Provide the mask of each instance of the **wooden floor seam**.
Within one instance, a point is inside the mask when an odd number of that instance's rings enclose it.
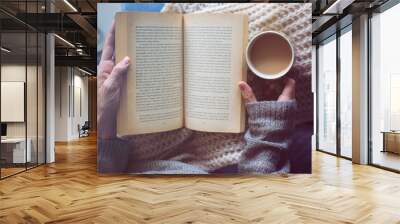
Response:
[[[56,144],[56,163],[42,166],[0,181],[0,223],[212,223],[386,223],[400,223],[400,175],[395,173],[369,166],[353,164],[349,161],[319,152],[313,152],[313,174],[287,175],[209,177],[205,176],[164,176],[99,175],[96,171],[96,140],[94,136],[63,144]]]

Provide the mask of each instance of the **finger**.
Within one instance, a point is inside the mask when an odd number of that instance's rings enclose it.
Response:
[[[293,100],[295,97],[295,85],[296,83],[294,79],[290,78],[286,78],[284,81],[285,85],[283,90],[281,94],[278,99],[278,101],[286,101]]]
[[[241,91],[241,94],[246,103],[252,103],[257,101],[252,89],[246,82],[242,81],[240,82],[239,83],[239,87]]]
[[[103,128],[99,133],[100,138],[107,139],[114,138],[116,135],[116,123],[115,119],[118,112],[118,108],[120,101],[120,96],[123,77],[127,73],[130,62],[129,57],[126,57],[116,65],[108,76],[104,83],[99,89],[99,103],[98,120],[101,124]]]
[[[102,86],[104,81],[107,79],[108,75],[110,75],[113,69],[114,65],[114,63],[113,62],[109,60],[105,60],[100,63],[98,67],[98,77],[97,75],[98,82],[98,86],[100,87]]]
[[[118,63],[113,69],[111,73],[108,77],[104,82],[103,86],[108,89],[112,91],[119,88],[121,84],[120,81],[121,81],[124,74],[127,74],[128,68],[130,64],[130,58],[128,57],[126,57]]]
[[[110,60],[105,60],[100,62],[99,67],[101,71],[107,73],[107,74],[111,74],[112,71],[114,67],[114,62]]]
[[[108,60],[112,60],[112,57],[114,53],[115,32],[115,22],[113,21],[111,28],[107,34],[104,44],[103,49],[101,60],[101,61]]]

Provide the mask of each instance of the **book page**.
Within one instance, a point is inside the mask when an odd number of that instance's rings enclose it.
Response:
[[[244,106],[238,85],[238,82],[246,78],[246,68],[244,52],[247,41],[247,18],[245,15],[231,14],[190,14],[184,16],[184,91],[185,113],[185,126],[193,130],[215,132],[227,132],[238,133],[244,131]]]
[[[126,56],[131,57],[131,63],[128,74],[121,91],[121,100],[117,122],[117,135],[141,134],[165,131],[181,128],[183,124],[183,63],[182,16],[178,14],[144,13],[132,12],[124,12],[116,14],[116,62],[118,62]]]

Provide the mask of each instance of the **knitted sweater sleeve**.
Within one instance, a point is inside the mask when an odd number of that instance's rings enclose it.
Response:
[[[129,160],[129,148],[127,143],[123,140],[119,138],[111,139],[101,139],[99,138],[97,142],[97,171],[100,173],[122,173],[127,172],[127,168]]]
[[[207,172],[196,166],[177,161],[156,159],[154,160],[134,160],[132,152],[135,147],[126,140],[118,138],[112,139],[98,139],[98,145],[97,150],[98,154],[97,159],[97,169],[99,173],[131,173],[154,174],[206,174]]]
[[[244,136],[246,143],[245,150],[239,162],[239,173],[264,173],[289,172],[288,153],[288,148],[294,124],[294,120],[293,119],[297,105],[295,100],[290,101],[264,101],[252,103],[248,103],[246,107],[248,114],[248,123],[249,127]]]

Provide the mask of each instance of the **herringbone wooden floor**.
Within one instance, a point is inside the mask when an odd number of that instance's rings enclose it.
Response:
[[[400,223],[400,175],[368,166],[352,165],[350,161],[336,158],[316,151],[313,155],[313,175],[265,176],[239,177],[235,176],[223,177],[209,176],[205,177],[193,176],[178,177],[164,176],[101,176],[96,173],[96,140],[92,137],[80,141],[57,145],[57,163],[40,167],[7,179],[0,181],[0,223],[172,223],[322,223]]]

